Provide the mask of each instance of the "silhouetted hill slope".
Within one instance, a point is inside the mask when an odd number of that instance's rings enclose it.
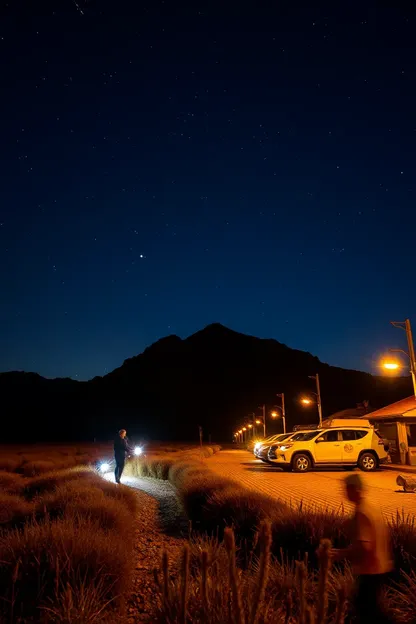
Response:
[[[308,376],[320,373],[324,416],[355,405],[365,399],[375,408],[408,395],[411,382],[405,378],[387,379],[352,370],[346,370],[325,364],[309,353],[292,349],[274,340],[258,338],[238,333],[219,324],[212,324],[184,340],[176,336],[169,336],[158,341],[104,377],[97,377],[88,382],[77,382],[67,379],[48,380],[31,373],[0,373],[0,392],[9,415],[4,432],[8,438],[17,420],[26,422],[21,435],[41,439],[47,434],[53,439],[62,438],[107,437],[123,425],[133,434],[161,439],[196,439],[199,424],[219,441],[229,438],[237,423],[264,402],[271,407],[276,403],[276,392],[285,392],[288,425],[317,421],[316,406],[305,409],[299,403],[300,395],[316,389]],[[269,424],[278,430],[279,422]]]

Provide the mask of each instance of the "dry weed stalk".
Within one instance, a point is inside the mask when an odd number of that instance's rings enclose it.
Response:
[[[236,566],[236,550],[234,533],[231,528],[226,528],[224,532],[224,540],[229,562],[229,584],[232,603],[232,607],[234,624],[244,624],[244,617],[239,584],[238,574]]]
[[[263,610],[263,604],[269,572],[270,560],[270,550],[272,537],[271,534],[271,524],[269,521],[265,521],[261,526],[259,534],[260,554],[260,558],[259,573],[258,577],[252,602],[252,608],[250,618],[250,624],[257,624],[259,615]]]
[[[201,554],[201,593],[202,607],[204,618],[206,620],[209,608],[208,589],[208,552],[204,549]]]
[[[306,610],[307,606],[306,601],[306,583],[307,571],[304,562],[296,561],[296,578],[298,594],[299,602],[299,624],[306,624]]]
[[[319,566],[318,592],[317,613],[317,624],[324,624],[326,618],[328,606],[328,577],[330,566],[330,556],[331,542],[326,539],[321,541],[320,546],[318,550]]]
[[[346,605],[346,600],[347,596],[345,584],[342,584],[338,592],[337,598],[337,602],[335,620],[335,624],[344,624],[345,619]]]
[[[186,543],[183,549],[182,560],[181,577],[182,575],[181,584],[181,592],[180,613],[179,624],[186,624],[187,604],[188,600],[189,584],[189,557],[190,559],[189,545]]]

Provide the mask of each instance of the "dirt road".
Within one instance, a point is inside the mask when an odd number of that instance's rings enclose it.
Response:
[[[302,502],[303,506],[325,508],[336,510],[340,509],[346,512],[351,512],[351,506],[345,502],[343,491],[343,481],[347,473],[343,470],[337,471],[322,471],[303,474],[284,472],[255,459],[253,455],[245,451],[230,450],[221,452],[207,460],[207,465],[215,472],[237,482],[245,487],[297,506]],[[398,512],[413,516],[416,512],[416,494],[407,494],[400,492],[395,480],[399,472],[386,470],[372,473],[364,473],[358,470],[366,486],[369,498],[373,503],[380,507],[384,515],[390,519],[397,516]]]

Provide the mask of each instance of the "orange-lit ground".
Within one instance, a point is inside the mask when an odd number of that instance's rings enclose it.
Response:
[[[303,501],[303,505],[311,506],[326,507],[333,510],[340,509],[343,505],[347,513],[351,508],[344,499],[342,483],[348,473],[342,470],[329,472],[323,471],[300,474],[282,471],[255,459],[253,455],[245,451],[230,450],[221,452],[206,461],[208,466],[217,473],[234,480],[245,487],[295,505]],[[398,511],[407,514],[416,514],[416,494],[399,492],[400,488],[396,484],[396,479],[399,472],[388,470],[371,473],[364,473],[356,469],[362,477],[367,489],[369,500],[381,508],[386,517],[396,517]]]

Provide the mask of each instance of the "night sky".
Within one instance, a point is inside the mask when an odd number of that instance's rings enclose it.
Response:
[[[209,323],[220,322],[241,332],[268,337],[311,352],[332,364],[372,371],[377,356],[389,347],[404,347],[404,333],[389,326],[389,321],[412,317],[416,306],[415,271],[416,54],[415,49],[416,16],[414,10],[373,8],[376,3],[332,3],[332,8],[303,8],[299,2],[268,3],[268,10],[251,3],[146,1],[65,0],[20,2],[11,0],[0,9],[1,130],[0,241],[0,370],[32,370],[49,377],[68,376],[81,380],[105,374],[159,338],[174,332],[183,338]]]

